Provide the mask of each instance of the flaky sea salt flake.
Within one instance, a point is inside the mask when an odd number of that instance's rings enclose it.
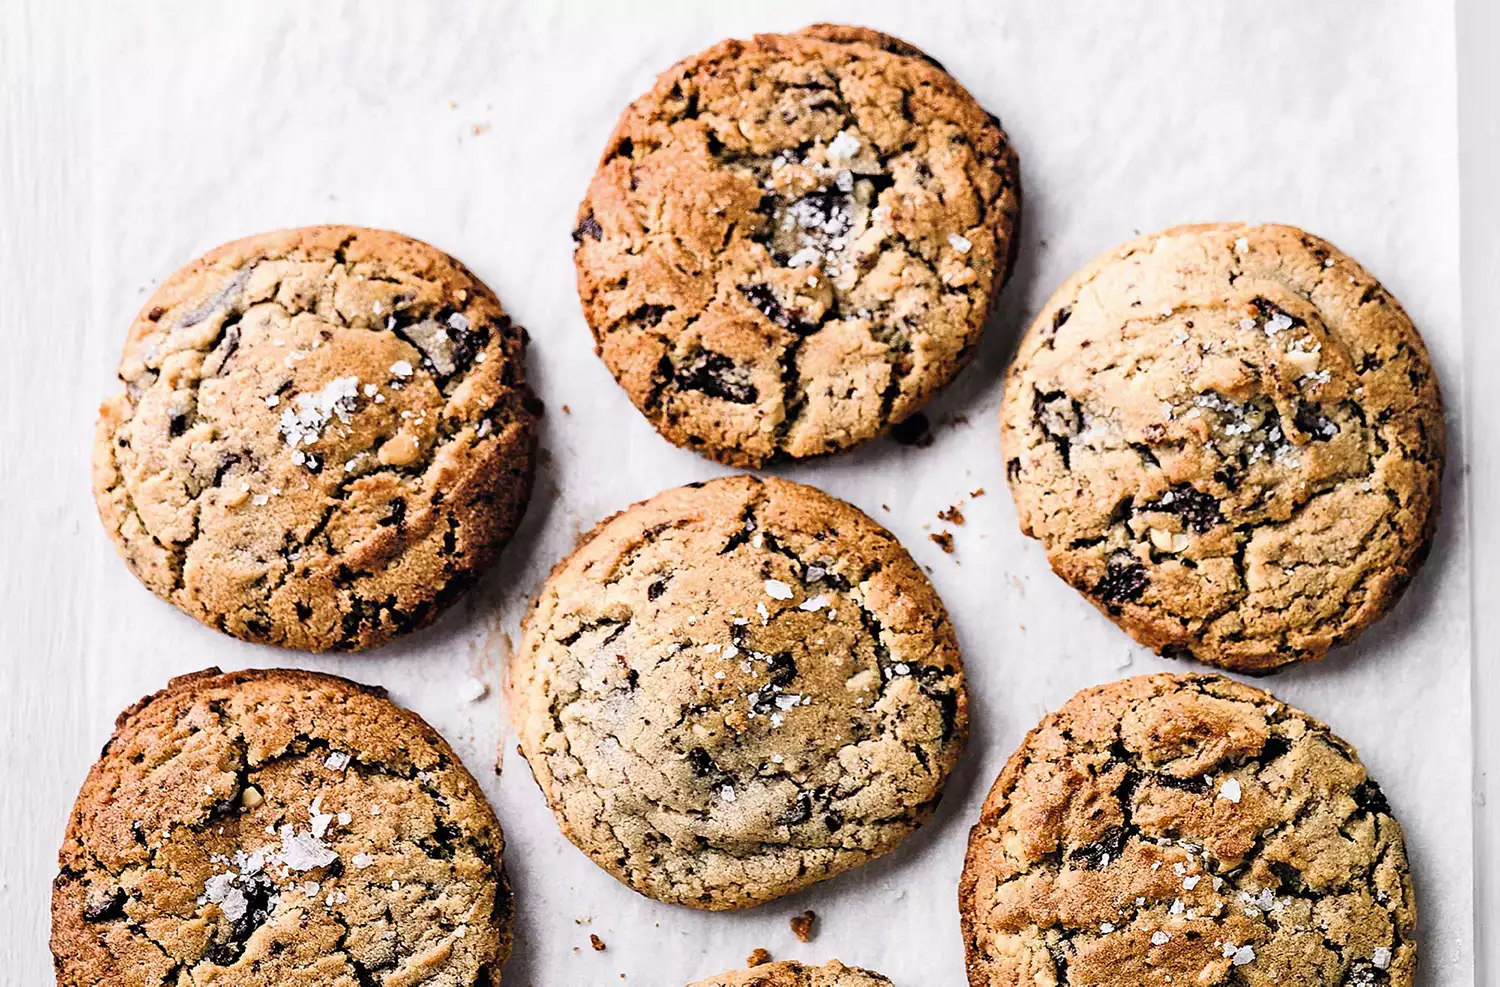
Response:
[[[774,579],[767,579],[764,583],[765,593],[775,599],[782,600],[790,600],[793,596],[793,590],[788,584],[782,581]]]

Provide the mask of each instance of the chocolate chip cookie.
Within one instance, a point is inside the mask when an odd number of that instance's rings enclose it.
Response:
[[[966,737],[967,697],[955,636],[943,606],[925,576],[893,537],[857,509],[815,489],[786,481],[739,476],[666,491],[601,523],[556,567],[527,618],[510,677],[512,716],[523,751],[565,835],[607,871],[634,889],[664,901],[715,910],[748,907],[821,881],[890,851],[930,815]]]
[[[1444,424],[1440,391],[1422,340],[1401,306],[1363,268],[1323,240],[1286,226],[1205,225],[1137,238],[1093,261],[1057,291],[1026,334],[1008,377],[1001,422],[1005,460],[1023,531],[1043,542],[1054,569],[1140,642],[1163,653],[1253,673],[1323,656],[1332,645],[1351,638],[1393,606],[1425,556],[1435,525],[1444,452]]]
[[[991,789],[971,836],[959,894],[970,984],[976,987],[1088,984],[1094,987],[1141,987],[1296,984],[1410,987],[1416,964],[1416,909],[1401,828],[1353,749],[1316,720],[1261,691],[1218,676],[1151,675],[1082,691],[1030,733]]]
[[[224,245],[177,272],[156,290],[130,329],[118,375],[126,389],[101,406],[94,455],[94,491],[103,524],[129,566],[152,591],[202,622],[242,639],[314,651],[368,649],[429,622],[454,599],[513,533],[525,508],[532,481],[537,404],[525,386],[525,333],[504,315],[494,295],[458,262],[426,244],[386,231],[328,226],[269,233]]]
[[[730,465],[757,466],[775,458],[809,457],[857,445],[913,414],[964,365],[974,348],[992,302],[1009,268],[1019,210],[1019,165],[998,122],[934,61],[903,41],[862,28],[820,24],[792,34],[725,41],[676,65],[622,114],[579,211],[575,255],[581,301],[601,356],[638,408],[668,440]]]
[[[78,795],[63,844],[52,899],[52,947],[59,984],[68,987],[202,983],[288,987],[375,984],[495,985],[510,947],[512,903],[502,864],[502,833],[482,792],[447,744],[415,714],[389,703],[382,690],[315,673],[281,670],[222,673],[214,669],[180,678],[125,711]]]
[[[890,987],[891,980],[870,971],[846,966],[835,959],[824,966],[810,967],[797,962],[778,962],[725,973],[695,982],[687,987]]]

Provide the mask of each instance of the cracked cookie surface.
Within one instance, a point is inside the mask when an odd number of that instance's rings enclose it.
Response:
[[[971,353],[1009,264],[1019,210],[1019,165],[998,122],[932,60],[898,39],[859,28],[818,24],[798,33],[726,41],[677,64],[622,114],[582,205],[575,234],[579,293],[599,354],[638,408],[668,440],[733,466],[757,466],[771,459],[814,456],[857,445],[912,414],[957,373]]]
[[[251,987],[363,987],[417,983],[493,987],[510,948],[512,903],[502,865],[502,833],[482,792],[448,745],[415,714],[389,703],[382,690],[311,672],[276,670],[220,674],[213,669],[179,679],[125,711],[78,796],[62,847],[52,900],[52,947],[59,985],[154,987],[210,983]]]
[[[1091,985],[1098,987],[1166,987],[1170,985],[1410,987],[1416,964],[1416,910],[1401,829],[1353,750],[1319,722],[1262,691],[1213,675],[1161,675],[1138,677],[1081,692],[1029,734],[992,787],[971,835],[959,896],[972,987]]]
[[[1425,555],[1436,521],[1445,442],[1440,391],[1422,339],[1402,308],[1364,269],[1325,241],[1285,226],[1210,225],[1179,228],[1133,240],[1093,261],[1058,290],[1030,328],[1009,373],[1001,418],[1002,446],[1023,532],[1042,541],[1055,570],[1140,642],[1161,652],[1242,671],[1266,672],[1291,662],[1321,658],[1333,644],[1348,640],[1394,605]]]
[[[510,675],[511,709],[523,752],[565,835],[618,880],[653,898],[710,910],[749,907],[833,876],[889,851],[929,816],[966,737],[967,697],[955,636],[941,602],[925,576],[891,535],[852,506],[810,487],[781,480],[740,476],[669,490],[602,522],[553,572],[527,619]]]
[[[524,332],[506,317],[494,295],[458,262],[426,244],[386,231],[328,226],[274,232],[223,245],[174,274],[156,290],[130,329],[118,375],[126,389],[101,406],[94,452],[94,492],[102,522],[131,569],[153,592],[210,626],[242,639],[314,651],[367,649],[429,622],[465,588],[516,528],[530,494],[537,406],[524,381]]]
[[[824,965],[815,967],[792,961],[770,963],[748,969],[732,971],[694,982],[687,987],[890,987],[891,980],[870,971],[846,966],[835,959]]]

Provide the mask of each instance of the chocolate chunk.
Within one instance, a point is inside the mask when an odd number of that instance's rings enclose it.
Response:
[[[1163,787],[1195,794],[1206,794],[1212,790],[1212,785],[1209,777],[1201,775],[1185,778],[1164,774],[1158,774],[1151,776],[1155,783]]]
[[[230,925],[228,941],[217,944],[209,951],[208,959],[217,966],[232,966],[241,956],[250,937],[269,917],[273,907],[272,900],[276,895],[276,887],[264,878],[244,880],[241,889],[246,901],[244,913]]]
[[[440,819],[435,822],[433,833],[429,836],[416,841],[427,856],[434,859],[451,860],[454,856],[456,848],[462,837],[461,830],[444,820]]]
[[[759,398],[758,390],[750,381],[748,373],[723,354],[705,351],[684,369],[675,372],[673,378],[680,389],[697,391],[718,399],[738,404],[754,404]]]
[[[774,290],[769,284],[759,282],[754,284],[740,286],[739,290],[766,318],[779,327],[803,334],[811,332],[817,328],[816,325],[803,322],[798,311],[788,312],[777,298]]]
[[[1068,858],[1069,862],[1088,870],[1102,869],[1111,860],[1118,858],[1128,841],[1129,836],[1124,827],[1115,826],[1109,828],[1098,840],[1076,848],[1069,853]]]
[[[797,667],[793,656],[785,651],[772,656],[768,668],[768,673],[771,684],[775,686],[783,687],[789,684],[797,676]]]
[[[1351,796],[1360,809],[1370,814],[1391,815],[1391,808],[1379,785],[1371,779],[1367,779],[1351,792]]]
[[[1273,735],[1267,739],[1260,753],[1259,758],[1263,763],[1268,764],[1283,756],[1290,748],[1289,742],[1284,737]]]
[[[581,243],[585,236],[598,240],[602,239],[602,228],[591,211],[580,223],[572,235],[575,243]]]
[[[1105,577],[1093,588],[1093,594],[1108,605],[1139,600],[1149,582],[1145,566],[1127,552],[1116,552],[1109,560]]]
[[[802,824],[810,819],[812,812],[811,800],[807,792],[801,792],[791,809],[779,819],[780,824],[789,826]]]
[[[700,777],[710,777],[724,774],[704,748],[698,747],[689,751],[686,758],[696,775]]]
[[[1066,469],[1071,469],[1071,441],[1083,428],[1083,413],[1081,405],[1064,392],[1044,392],[1037,391],[1033,400],[1033,418],[1040,429],[1055,445]]]
[[[407,505],[405,500],[401,498],[394,498],[388,505],[386,516],[378,522],[381,526],[400,526],[404,521],[406,515]]]
[[[1188,526],[1201,533],[1207,532],[1223,521],[1219,501],[1211,495],[1198,490],[1188,484],[1179,484],[1164,493],[1155,503],[1146,505],[1143,509],[1175,514]]]
[[[1306,327],[1305,320],[1292,315],[1268,300],[1263,298],[1256,298],[1251,301],[1263,320],[1268,321],[1278,316],[1288,319],[1292,328]]]
[[[103,922],[124,917],[124,907],[127,897],[123,889],[117,887],[106,889],[101,894],[91,888],[87,896],[83,912],[84,920],[91,923]]]
[[[1294,416],[1294,425],[1313,441],[1327,441],[1340,432],[1339,426],[1324,415],[1317,406],[1305,401],[1299,403]]]

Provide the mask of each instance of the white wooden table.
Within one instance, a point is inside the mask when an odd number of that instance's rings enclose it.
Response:
[[[1455,436],[1441,549],[1397,613],[1339,657],[1266,683],[1357,743],[1408,823],[1426,917],[1424,983],[1500,983],[1499,784],[1488,768],[1500,750],[1500,410],[1492,395],[1500,370],[1500,114],[1500,5],[1492,1],[1354,0],[1277,0],[1235,7],[1182,0],[816,0],[727,5],[671,0],[626,4],[569,0],[497,3],[89,3],[84,0],[0,0],[0,392],[0,985],[48,983],[48,890],[71,799],[119,709],[175,674],[207,666],[301,664],[387,685],[449,737],[496,804],[509,838],[521,920],[507,983],[678,983],[734,965],[755,946],[812,960],[834,955],[884,970],[905,987],[957,982],[954,887],[966,828],[1003,758],[1035,718],[1085,684],[1174,666],[1139,651],[1047,572],[1038,550],[1018,537],[994,449],[993,410],[1007,345],[993,341],[936,406],[938,444],[920,453],[886,444],[790,471],[876,513],[927,566],[956,619],[978,702],[971,750],[930,830],[892,857],[777,906],[735,916],[704,916],[643,901],[600,874],[557,835],[507,731],[497,689],[479,704],[458,698],[472,675],[497,685],[522,606],[552,561],[597,517],[661,488],[719,472],[657,439],[594,360],[570,284],[567,222],[615,113],[670,61],[720,38],[828,19],[871,23],[928,48],[1003,118],[1021,150],[1027,194],[1026,255],[991,336],[1011,336],[1073,266],[1138,229],[1209,218],[1286,219],[1322,232],[1368,263],[1435,337]],[[95,407],[109,389],[123,329],[155,280],[216,242],[272,227],[327,220],[384,225],[431,240],[472,265],[534,336],[533,369],[549,409],[545,466],[523,531],[484,585],[435,628],[367,658],[316,658],[241,645],[196,625],[140,589],[113,553],[94,518],[87,473]],[[1312,186],[1288,155],[1239,149],[1235,113],[1314,160],[1349,161],[1349,145],[1370,151],[1358,174]],[[971,501],[951,559],[926,540],[936,511],[978,485],[991,495]],[[1409,676],[1440,645],[1433,678],[1462,705],[1437,714],[1418,677],[1383,688],[1382,671]],[[1406,736],[1454,737],[1461,763],[1420,766]],[[824,918],[818,940],[799,949],[785,918],[807,906]],[[1462,241],[1409,245],[1401,237],[1460,223]],[[1325,104],[1298,96],[1303,75],[1323,88],[1347,85]],[[1462,304],[1431,291],[1461,266]],[[1179,129],[1131,144],[1129,132],[1165,119]],[[1441,143],[1432,155],[1403,153],[1403,140]],[[1420,723],[1402,717],[1405,702],[1425,702]],[[611,943],[605,954],[586,949],[590,930]],[[1465,912],[1472,855],[1474,926]]]

